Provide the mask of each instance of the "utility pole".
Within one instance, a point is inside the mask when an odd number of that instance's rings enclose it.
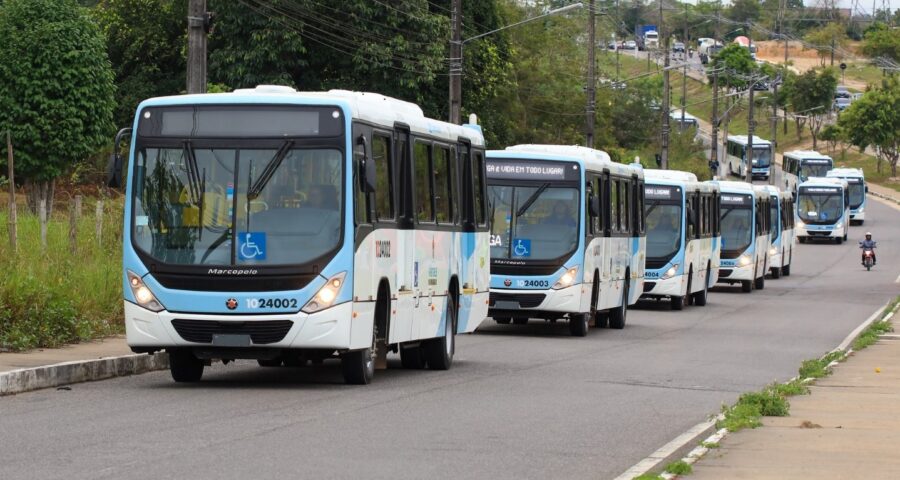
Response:
[[[462,59],[462,45],[461,32],[462,14],[461,10],[462,6],[462,0],[451,0],[451,29],[450,52],[449,98],[450,96],[449,113],[449,122],[453,124],[460,124],[461,109],[461,101]]]
[[[718,95],[719,91],[718,84],[718,75],[719,67],[713,62],[709,62],[713,64],[713,93],[712,116],[711,120],[712,126],[710,160],[710,166],[713,171],[713,177],[717,176],[719,171],[718,164],[718,130],[719,126],[718,109]],[[716,18],[715,33],[713,41],[714,47],[719,40],[720,30],[720,23],[719,10],[721,6],[721,0],[717,2],[716,11]]]
[[[835,38],[836,37],[832,36],[831,45],[830,62],[830,66],[834,67],[834,63],[835,43]]]
[[[8,129],[6,132],[7,154],[8,165],[9,197],[9,203],[8,226],[10,248],[13,254],[17,253],[17,212],[15,190],[14,165],[13,147],[11,140],[11,134]]]
[[[595,109],[595,51],[596,47],[595,30],[595,22],[596,0],[590,0],[589,5],[587,30],[589,43],[588,50],[588,73],[586,93],[586,145],[589,149],[594,147]]]
[[[616,57],[616,75],[615,79],[617,89],[620,76],[620,47],[618,38],[618,34],[620,22],[619,11],[619,0],[616,0],[615,9],[616,7],[615,19],[614,42]]]
[[[668,68],[670,64],[669,45],[669,35],[664,34],[663,21],[663,7],[662,0],[659,0],[659,38],[664,38],[664,44],[662,48],[664,58],[663,81],[664,79],[663,94],[661,145],[661,160],[660,167],[664,170],[668,169],[670,117],[670,74]]]
[[[187,93],[192,94],[206,92],[207,80],[207,39],[209,20],[209,15],[206,9],[206,0],[189,0],[188,9],[188,40],[187,77]]]
[[[682,54],[682,58],[684,65],[682,83],[681,108],[681,120],[680,128],[683,129],[685,125],[686,93],[687,67],[687,51],[689,47],[688,45],[687,14],[687,1],[684,4],[684,16],[683,35],[682,42],[684,45],[685,50]]]
[[[749,92],[748,121],[748,129],[747,154],[745,179],[748,183],[752,183],[752,171],[753,149],[753,140],[755,123],[754,116],[754,93],[755,79],[751,78]]]

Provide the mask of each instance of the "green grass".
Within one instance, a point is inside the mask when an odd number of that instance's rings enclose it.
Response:
[[[702,446],[708,449],[716,449],[720,448],[720,444],[717,442],[711,442],[703,441],[705,442],[701,442],[701,446]]]
[[[58,346],[122,332],[122,296],[121,257],[122,203],[106,200],[101,239],[95,237],[94,199],[85,199],[83,215],[78,223],[77,252],[71,253],[69,241],[68,207],[60,205],[49,222],[46,251],[40,246],[40,223],[36,216],[27,213],[22,202],[18,206],[18,253],[12,253],[5,227],[0,242],[0,320],[0,350],[19,351],[33,348]],[[8,212],[4,201],[0,213],[0,225],[7,226]]]
[[[861,350],[877,342],[880,336],[885,333],[892,332],[893,328],[890,322],[879,321],[871,324],[854,342],[852,346],[853,350]]]
[[[660,480],[664,477],[661,477],[659,474],[651,473],[645,473],[641,475],[633,478],[633,480]]]
[[[789,416],[790,405],[787,398],[791,396],[800,395],[809,393],[809,389],[798,379],[783,383],[774,383],[769,385],[757,392],[750,392],[742,394],[733,406],[723,406],[722,412],[725,417],[717,422],[717,428],[725,428],[732,432],[738,431],[747,428],[756,428],[762,425],[760,420],[761,416]],[[707,446],[707,448],[718,448]]]
[[[772,389],[780,395],[786,397],[809,394],[809,389],[799,378],[785,383],[777,383],[771,386]]]
[[[725,428],[732,433],[746,428],[756,428],[762,425],[760,421],[761,414],[759,410],[758,406],[750,404],[736,404],[732,406],[724,406],[722,411],[724,418],[718,421],[716,426],[720,429]]]
[[[884,77],[882,69],[867,63],[848,63],[844,75],[846,80],[854,80],[866,83],[867,84],[879,84]],[[840,77],[838,79],[840,82]]]
[[[842,351],[833,351],[818,359],[807,360],[802,363],[799,372],[800,378],[822,378],[830,374],[831,372],[828,366],[835,361],[840,361],[844,359],[846,355],[846,353]]]
[[[681,460],[671,463],[667,466],[665,472],[676,475],[689,475],[692,471],[692,466]]]

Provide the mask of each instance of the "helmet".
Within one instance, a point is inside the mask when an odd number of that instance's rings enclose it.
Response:
[[[872,233],[870,232],[866,232],[865,235],[867,237],[871,237],[872,235]]]

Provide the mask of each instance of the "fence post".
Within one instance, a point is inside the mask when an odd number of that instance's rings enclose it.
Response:
[[[80,215],[82,197],[80,195],[76,195],[74,201],[70,206],[69,219],[69,235],[70,251],[73,256],[77,253],[77,222]]]
[[[17,254],[17,211],[15,191],[14,166],[13,154],[10,131],[7,129],[6,136],[7,144],[9,195],[9,211],[8,222],[10,249],[13,254]]]
[[[102,236],[103,214],[103,200],[98,199],[96,204],[95,211],[95,234],[98,244],[98,245],[102,246]]]
[[[41,245],[43,250],[46,250],[47,246],[47,222],[48,224],[46,199],[41,199],[39,203],[39,213],[40,229]]]

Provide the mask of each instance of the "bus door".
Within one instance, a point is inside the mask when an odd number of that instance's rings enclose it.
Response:
[[[394,135],[394,161],[398,196],[399,210],[397,226],[396,247],[390,249],[390,254],[394,256],[394,264],[396,269],[397,287],[396,301],[390,315],[389,334],[390,344],[417,338],[413,328],[413,313],[418,300],[414,286],[415,278],[415,212],[413,202],[411,147],[409,139],[409,127],[395,124]]]

